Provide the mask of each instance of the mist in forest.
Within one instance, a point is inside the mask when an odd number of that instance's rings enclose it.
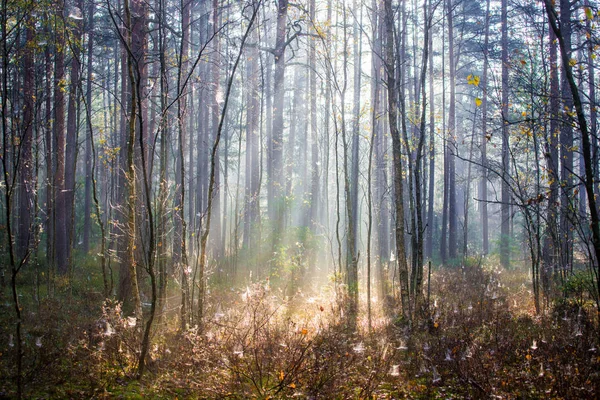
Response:
[[[595,0],[556,1],[500,0],[219,0],[72,0],[64,1],[4,0],[0,7],[0,93],[2,118],[0,228],[0,398],[127,398],[131,397],[188,398],[592,398],[600,393],[599,320],[600,300],[600,139],[598,133],[596,59],[600,46],[599,5]]]

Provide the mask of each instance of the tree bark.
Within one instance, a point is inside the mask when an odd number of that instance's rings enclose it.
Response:
[[[502,54],[501,87],[502,96],[501,103],[502,125],[502,170],[501,199],[501,226],[500,249],[500,260],[503,267],[508,268],[510,264],[510,204],[510,196],[508,180],[509,176],[509,132],[508,127],[509,113],[508,103],[509,99],[508,48],[508,13],[507,0],[502,0],[501,7]]]
[[[394,14],[392,9],[391,0],[384,0],[385,12],[386,36],[386,54],[385,63],[387,76],[388,96],[388,117],[392,139],[395,200],[395,212],[396,216],[395,223],[396,252],[399,272],[400,288],[402,307],[402,313],[405,321],[409,322],[412,316],[412,312],[409,297],[409,277],[404,242],[404,207],[402,175],[402,159],[400,134],[397,124],[397,112],[398,108],[397,101],[397,90],[395,74],[394,37]]]

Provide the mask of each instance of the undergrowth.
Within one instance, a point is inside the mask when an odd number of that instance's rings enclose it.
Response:
[[[234,291],[212,293],[204,326],[180,330],[176,311],[162,317],[153,334],[147,373],[141,381],[134,380],[140,333],[135,319],[124,315],[118,302],[101,300],[100,296],[81,296],[68,302],[63,299],[45,300],[25,313],[26,395],[32,398],[253,398],[362,399],[387,398],[595,398],[600,392],[600,358],[597,313],[592,301],[580,296],[574,301],[567,299],[556,301],[540,316],[534,314],[525,271],[473,266],[435,271],[430,282],[431,296],[423,298],[424,312],[412,327],[394,323],[397,316],[380,306],[382,302],[374,298],[372,328],[368,328],[365,312],[360,314],[357,331],[350,330],[332,286],[311,294],[298,291],[290,298],[288,290],[272,288],[268,280]],[[13,374],[14,343],[9,302],[5,296],[0,317],[0,396],[14,396]]]

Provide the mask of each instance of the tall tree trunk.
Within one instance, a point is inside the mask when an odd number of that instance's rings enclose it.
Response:
[[[488,115],[487,111],[488,105],[488,98],[487,94],[488,88],[489,48],[489,38],[490,0],[486,0],[485,26],[484,49],[483,47],[484,59],[482,82],[482,126],[481,145],[481,174],[479,190],[479,196],[481,201],[480,206],[480,221],[482,228],[482,251],[484,255],[489,254],[488,209],[487,197],[488,175],[487,146],[488,138],[487,127],[487,123]]]
[[[67,258],[69,267],[72,263],[71,256],[71,251],[74,242],[75,228],[75,210],[74,206],[75,194],[75,179],[77,158],[78,140],[78,124],[80,87],[81,51],[82,19],[74,19],[72,22],[68,46],[72,52],[70,79],[69,99],[68,104],[67,127],[64,180],[65,188],[65,196],[64,201],[66,223],[67,253]],[[78,0],[77,5],[81,13],[83,4],[83,0]]]
[[[550,179],[550,187],[548,199],[547,219],[546,232],[544,240],[543,248],[544,265],[542,271],[542,284],[546,293],[549,294],[551,281],[550,276],[557,273],[556,256],[559,246],[557,224],[558,224],[557,207],[559,191],[559,178],[558,139],[560,130],[558,122],[560,118],[559,107],[559,80],[557,58],[557,39],[555,34],[550,26],[549,33],[550,86],[549,116],[550,122],[549,134],[545,141],[546,169]]]
[[[434,220],[435,176],[435,96],[433,80],[434,73],[433,56],[433,36],[431,33],[428,38],[429,56],[429,151],[428,155],[429,157],[428,202],[427,217],[426,246],[425,253],[427,258],[431,260],[433,256],[433,242]],[[429,0],[429,13],[431,19],[433,12],[432,0]]]
[[[450,93],[448,117],[448,127],[447,160],[448,168],[445,172],[448,180],[448,255],[451,260],[457,257],[458,219],[457,211],[456,180],[456,158],[457,154],[456,127],[456,97],[455,93],[456,89],[456,76],[457,58],[455,55],[453,16],[454,18],[453,0],[447,0],[448,44],[448,48],[450,87]]]
[[[426,135],[426,130],[427,92],[426,87],[427,65],[429,58],[429,48],[428,44],[431,26],[431,18],[428,13],[427,0],[423,0],[423,7],[424,35],[424,42],[420,75],[418,82],[417,94],[420,88],[421,95],[417,97],[416,111],[420,112],[420,125],[418,128],[419,137],[416,151],[414,168],[416,225],[413,234],[416,239],[416,245],[414,257],[415,261],[413,264],[414,268],[412,272],[412,280],[414,287],[413,293],[415,306],[415,310],[419,305],[420,299],[422,295],[424,239],[422,190],[424,186],[422,169],[423,163],[423,151]]]
[[[510,264],[510,250],[509,246],[510,232],[510,197],[508,180],[509,178],[509,132],[508,127],[509,111],[508,102],[509,96],[508,67],[508,13],[507,0],[502,0],[501,6],[502,42],[502,63],[501,86],[502,97],[501,102],[502,124],[502,161],[501,208],[501,226],[500,249],[500,260],[503,267],[507,268]]]
[[[319,148],[318,144],[317,91],[316,48],[315,39],[311,39],[309,45],[309,53],[308,57],[309,69],[309,87],[310,109],[310,131],[312,143],[311,146],[311,177],[309,225],[313,233],[316,233],[319,219],[319,205],[320,196],[319,173]],[[316,11],[315,0],[309,0],[309,33],[313,35],[316,34],[315,25]]]
[[[407,322],[411,320],[412,313],[409,295],[409,277],[404,242],[404,207],[402,175],[402,159],[400,133],[398,130],[397,112],[398,108],[397,101],[397,94],[394,48],[394,15],[392,7],[391,0],[385,0],[386,48],[385,64],[387,76],[388,98],[388,116],[393,148],[393,154],[395,202],[395,232],[397,260],[398,264],[403,317]]]
[[[169,128],[167,108],[169,91],[168,90],[168,82],[166,58],[165,54],[166,40],[166,13],[165,6],[166,0],[157,0],[157,16],[159,21],[158,32],[158,36],[160,75],[160,113],[161,117],[159,126],[160,140],[159,167],[159,185],[157,215],[158,219],[157,240],[158,263],[157,267],[158,271],[158,309],[161,316],[165,307],[166,301],[166,294],[168,278],[167,273],[167,208],[168,185],[167,176],[168,154]]]
[[[347,307],[347,322],[350,329],[354,329],[356,325],[357,314],[358,310],[358,282],[357,265],[358,261],[356,249],[356,224],[354,220],[353,204],[350,184],[351,174],[349,166],[348,143],[345,114],[345,99],[347,87],[348,77],[347,69],[348,65],[348,36],[346,23],[344,24],[343,31],[343,86],[341,90],[340,105],[340,124],[342,137],[344,190],[346,218],[346,258],[345,262],[346,278],[348,300]],[[345,22],[347,16],[347,8],[344,4],[342,12],[342,17]]]
[[[214,155],[215,168],[214,173],[215,184],[212,203],[214,218],[213,223],[213,235],[211,235],[212,248],[213,254],[216,259],[220,258],[223,244],[220,243],[222,235],[221,214],[221,178],[220,153],[217,147],[217,151]],[[219,95],[220,85],[220,41],[218,36],[213,39],[212,71],[211,72],[212,87],[211,112],[211,122],[212,142],[215,142],[219,123],[220,109],[219,101],[221,100]],[[219,30],[219,4],[218,0],[213,0],[212,19],[212,24],[213,34]]]
[[[353,238],[354,242],[352,246],[355,252],[358,250],[359,220],[358,194],[359,180],[360,122],[360,111],[361,72],[361,31],[358,24],[362,25],[362,21],[358,21],[359,15],[362,15],[357,4],[357,0],[354,0],[353,13],[354,13],[353,36],[354,70],[353,81],[354,85],[353,90],[353,101],[352,140],[351,149],[352,153],[351,158],[350,189],[351,210],[352,214],[350,220],[352,226]],[[358,277],[356,277],[356,284],[358,281]]]
[[[283,159],[283,134],[284,128],[285,80],[285,51],[287,46],[286,39],[286,33],[288,2],[287,0],[281,0],[278,2],[277,15],[276,42],[274,52],[274,75],[273,98],[274,106],[273,110],[272,131],[272,176],[269,177],[269,185],[271,186],[272,200],[274,203],[271,207],[274,211],[272,223],[274,227],[273,236],[273,248],[275,252],[280,240],[283,227],[283,199],[285,179],[284,180]]]
[[[92,149],[91,142],[92,134],[91,129],[92,125],[88,122],[88,129],[85,141],[85,181],[84,204],[83,246],[83,250],[84,254],[88,254],[90,245],[91,223],[92,182],[93,178],[92,173]],[[94,13],[95,7],[93,1],[89,1],[87,33],[88,34],[87,61],[86,96],[87,107],[91,107],[92,99],[92,84],[94,37]]]
[[[20,151],[19,189],[18,193],[19,203],[18,220],[19,224],[17,228],[16,252],[17,258],[23,258],[27,253],[29,247],[32,241],[32,233],[30,229],[34,210],[33,205],[35,187],[34,172],[34,165],[32,149],[34,131],[35,99],[35,90],[34,51],[35,25],[29,17],[26,22],[26,28],[25,37],[26,43],[24,51],[23,72],[23,93],[24,97],[23,106],[23,125],[21,134]],[[8,207],[8,203],[4,206]]]
[[[114,198],[117,205],[116,211],[118,220],[118,225],[113,239],[117,248],[119,263],[119,282],[117,292],[117,299],[123,302],[123,307],[126,312],[130,312],[132,305],[131,299],[132,291],[132,285],[130,271],[130,265],[133,261],[128,258],[128,231],[127,227],[128,221],[127,200],[128,183],[127,173],[128,169],[127,156],[129,136],[128,127],[129,110],[131,98],[128,76],[128,60],[127,53],[124,45],[120,47],[120,95],[121,99],[120,104],[119,135],[118,139],[119,159],[117,166],[118,174],[116,181],[117,185],[110,185],[115,189]],[[119,28],[124,32],[125,28],[121,25]]]
[[[598,262],[600,255],[600,218],[595,200],[594,183],[595,178],[592,164],[591,143],[583,106],[578,88],[575,82],[569,56],[570,52],[562,31],[563,25],[558,26],[556,12],[550,0],[544,0],[548,17],[552,28],[559,42],[562,62],[566,80],[569,86],[577,116],[579,127],[581,134],[581,142],[585,165],[585,185],[589,209],[590,207],[590,222],[592,233],[592,243],[596,259],[596,273],[600,272],[600,266]],[[597,290],[600,290],[600,280],[597,280]]]
[[[46,248],[46,260],[48,268],[47,278],[48,288],[48,293],[50,293],[50,287],[51,277],[55,264],[55,243],[54,234],[55,230],[54,209],[54,188],[53,184],[54,180],[54,166],[55,160],[54,153],[53,116],[53,110],[51,90],[52,84],[52,74],[51,47],[48,42],[44,51],[45,69],[45,123],[44,127],[45,131],[46,178],[46,229],[47,233]],[[49,34],[49,28],[45,28],[44,33]],[[45,22],[49,26],[49,20]]]
[[[245,197],[244,248],[250,250],[250,259],[254,262],[255,248],[258,244],[255,237],[257,226],[259,219],[259,175],[260,167],[259,144],[260,113],[261,109],[259,87],[258,83],[259,65],[259,52],[257,46],[251,46],[249,50],[246,81],[247,81],[247,91],[246,102],[247,106],[246,115],[246,131],[245,186],[246,190]],[[258,32],[254,29],[250,38],[254,41],[258,41]]]
[[[572,193],[574,165],[573,148],[573,134],[572,119],[569,115],[573,110],[573,98],[566,75],[566,66],[563,62],[561,77],[561,95],[563,103],[563,123],[560,129],[560,157],[561,163],[560,178],[560,263],[561,274],[564,279],[573,270],[573,225],[571,221],[574,219],[574,207]],[[561,34],[564,44],[565,57],[570,61],[572,57],[571,40],[571,2],[567,0],[560,0],[560,26]]]
[[[54,141],[53,146],[56,162],[53,179],[54,181],[53,187],[54,195],[54,230],[53,234],[55,241],[54,247],[56,268],[60,274],[66,274],[68,270],[68,251],[67,220],[65,204],[66,204],[66,195],[64,182],[65,174],[65,103],[64,95],[65,81],[65,38],[64,29],[61,25],[56,32],[56,46],[54,80],[54,120],[53,131]],[[59,22],[63,20],[64,11],[60,4],[56,11]]]
[[[177,212],[176,221],[177,221],[175,233],[176,240],[175,247],[179,247],[178,251],[181,275],[181,325],[183,331],[189,322],[189,278],[191,270],[187,260],[186,239],[186,224],[184,208],[185,202],[185,188],[186,184],[185,175],[185,154],[184,150],[185,142],[185,122],[187,101],[186,90],[182,84],[188,72],[188,59],[190,20],[190,2],[186,0],[181,0],[182,17],[181,22],[182,34],[177,75],[177,104],[178,138],[179,150],[177,160],[177,167],[179,178],[176,194],[176,200],[175,204]]]
[[[442,263],[446,264],[448,256],[447,246],[448,216],[448,160],[449,156],[448,151],[448,135],[446,122],[447,118],[446,111],[446,45],[446,36],[442,34],[442,120],[443,154],[443,173],[442,216],[442,220],[440,236],[440,256]],[[445,19],[442,19],[442,31],[445,30]],[[444,3],[444,10],[448,14],[447,3]]]
[[[260,0],[254,5],[252,15],[250,19],[246,30],[242,38],[237,56],[234,63],[228,80],[224,97],[223,106],[216,132],[215,140],[211,149],[210,168],[210,173],[208,191],[208,199],[206,225],[204,231],[201,232],[200,246],[199,279],[198,310],[198,314],[197,323],[202,330],[204,316],[205,294],[206,256],[206,247],[208,238],[210,233],[211,219],[213,210],[212,203],[214,197],[216,184],[215,173],[217,159],[216,156],[218,149],[229,102],[232,87],[238,65],[247,39],[253,28],[253,25],[260,7],[261,2]]]

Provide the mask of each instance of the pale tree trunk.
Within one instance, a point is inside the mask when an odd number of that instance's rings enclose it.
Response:
[[[362,15],[357,4],[357,0],[354,0],[353,13],[354,13],[353,36],[354,69],[353,82],[353,108],[351,156],[350,189],[351,210],[350,223],[352,225],[354,254],[358,251],[359,221],[358,193],[359,181],[359,169],[360,135],[360,114],[361,66],[361,54],[362,48],[360,45],[362,35],[358,25],[363,23],[357,19]],[[356,284],[358,284],[358,278],[356,275]]]
[[[64,178],[65,190],[65,201],[64,205],[65,209],[67,248],[67,258],[69,269],[72,262],[71,257],[71,250],[74,244],[75,212],[74,206],[75,192],[75,179],[77,158],[78,126],[79,103],[80,95],[79,86],[80,88],[81,52],[81,43],[80,38],[82,34],[82,20],[73,20],[70,33],[68,46],[72,53],[70,79],[71,79],[69,93],[65,161],[65,174]],[[79,0],[77,4],[82,11],[83,1]]]
[[[258,82],[259,66],[259,56],[258,45],[249,48],[249,52],[247,66],[247,91],[246,102],[247,106],[246,115],[246,128],[245,189],[246,187],[245,200],[244,239],[244,247],[250,251],[250,258],[253,262],[256,254],[256,247],[259,244],[256,239],[256,231],[258,227],[259,217],[259,177],[260,167],[259,142],[260,114],[261,110],[259,86]],[[251,39],[256,42],[258,38],[258,33],[256,29],[251,32]]]
[[[347,71],[348,63],[348,36],[346,23],[344,24],[343,31],[343,86],[341,91],[340,106],[340,120],[342,139],[343,161],[344,195],[345,195],[346,226],[346,256],[345,265],[348,301],[347,306],[347,321],[350,328],[355,328],[358,309],[358,287],[357,264],[358,262],[356,248],[356,224],[354,220],[353,204],[350,183],[351,177],[350,173],[348,147],[349,147],[346,129],[345,110],[345,98],[347,87],[348,75]],[[347,17],[347,9],[345,5],[342,10],[344,22]]]
[[[446,122],[447,119],[446,108],[446,36],[442,34],[442,121],[443,153],[443,178],[442,211],[442,217],[440,243],[440,256],[443,264],[447,263],[448,253],[447,248],[448,242],[447,238],[448,230],[448,161],[449,156],[448,151],[448,134]],[[445,23],[446,19],[442,19],[442,31],[445,31]],[[444,2],[444,11],[448,14],[447,4],[448,3]]]
[[[118,224],[113,240],[118,252],[119,266],[119,280],[117,292],[117,299],[123,302],[123,308],[127,311],[131,311],[132,304],[131,300],[132,288],[131,278],[129,266],[132,261],[127,257],[128,241],[128,233],[127,224],[128,219],[127,202],[128,190],[127,185],[129,184],[127,176],[128,127],[129,109],[131,99],[128,75],[128,66],[127,55],[124,44],[120,49],[120,87],[121,102],[120,106],[119,135],[118,142],[119,146],[118,176],[116,188],[114,195]],[[118,27],[124,32],[124,26]]]
[[[168,96],[167,67],[165,54],[166,40],[166,31],[165,20],[166,16],[165,5],[165,0],[157,0],[157,15],[159,20],[158,33],[159,58],[160,72],[160,113],[161,115],[159,128],[160,138],[159,169],[159,185],[157,215],[158,219],[157,239],[158,283],[158,301],[159,319],[165,307],[167,284],[168,279],[167,272],[167,202],[168,191],[167,172],[168,158],[169,152],[167,148],[169,139],[169,120],[167,110]]]
[[[331,68],[326,68],[325,75],[325,98],[324,127],[323,125],[324,135],[323,141],[324,145],[323,154],[324,155],[322,181],[323,179],[323,193],[319,220],[325,224],[325,229],[329,228],[331,219],[327,212],[329,208],[329,189],[330,137],[332,93],[331,78]],[[325,36],[325,53],[328,60],[331,60],[331,26],[327,26]],[[327,0],[327,21],[332,21],[332,0]]]
[[[425,254],[428,259],[431,260],[433,253],[434,210],[433,208],[434,202],[435,180],[435,112],[433,76],[434,76],[433,55],[433,36],[431,33],[428,38],[429,56],[429,150],[428,154],[429,158],[428,201],[426,237],[426,245]],[[429,0],[429,14],[431,19],[433,11],[432,0]]]
[[[385,114],[386,90],[382,89],[383,73],[383,68],[382,57],[385,57],[383,43],[385,39],[385,22],[384,24],[385,13],[383,8],[380,3],[377,10],[377,39],[375,43],[378,56],[375,60],[377,64],[375,79],[377,80],[376,87],[379,93],[374,104],[378,117],[378,123],[375,127],[376,131],[375,154],[375,215],[377,230],[378,260],[378,272],[380,283],[380,294],[383,299],[388,293],[389,285],[388,272],[389,262],[391,254],[390,249],[390,217],[388,187],[387,139],[385,133]]]
[[[421,92],[419,102],[419,96],[417,96],[416,110],[420,112],[420,125],[418,129],[419,136],[416,152],[414,168],[416,225],[413,234],[416,238],[415,258],[413,273],[413,293],[415,306],[415,310],[419,309],[422,295],[424,239],[423,218],[423,205],[422,201],[423,177],[422,167],[423,163],[423,151],[426,135],[426,130],[427,92],[426,87],[427,65],[429,58],[429,49],[428,45],[431,26],[431,20],[428,12],[427,0],[424,0],[423,5],[424,37],[424,42],[419,81],[418,88]]]
[[[88,127],[87,136],[85,142],[85,176],[84,209],[83,242],[83,250],[84,254],[88,254],[90,245],[91,223],[92,183],[94,178],[92,174],[92,139],[91,124],[88,120]],[[86,92],[86,99],[87,107],[91,107],[92,97],[92,78],[93,68],[94,30],[94,2],[90,0],[88,11],[88,21],[87,32],[88,36],[87,51],[87,69]],[[90,118],[89,114],[86,118]]]
[[[454,30],[453,21],[454,13],[452,0],[447,0],[448,38],[448,50],[450,86],[450,94],[448,116],[448,127],[447,160],[448,170],[446,171],[448,182],[448,255],[451,260],[457,257],[457,247],[458,225],[456,186],[456,158],[457,154],[456,127],[456,97],[455,93],[456,89],[456,61],[454,41]]]
[[[489,50],[489,30],[490,8],[490,0],[486,0],[485,28],[484,46],[483,50],[484,60],[482,79],[482,132],[480,145],[481,149],[481,173],[479,190],[480,206],[480,221],[482,229],[482,251],[484,255],[489,254],[489,236],[488,227],[489,223],[487,198],[488,178],[487,143],[489,137],[487,132],[488,106],[488,97],[487,93],[488,89]]]
[[[286,33],[288,2],[287,0],[278,1],[277,18],[276,41],[274,52],[274,63],[275,67],[274,74],[273,99],[274,104],[272,126],[272,176],[270,176],[268,184],[272,187],[271,189],[273,205],[271,207],[274,213],[271,222],[274,226],[273,233],[273,250],[277,251],[283,228],[283,199],[284,189],[283,148],[284,114],[285,94],[284,90],[285,84],[285,51],[287,46],[286,41]]]
[[[216,155],[218,150],[224,122],[226,115],[233,83],[238,65],[243,52],[246,41],[253,28],[253,25],[260,7],[261,1],[259,0],[253,7],[252,15],[241,41],[238,54],[231,70],[223,100],[223,107],[221,112],[214,142],[211,150],[210,165],[210,173],[208,191],[208,197],[207,214],[205,228],[201,233],[199,258],[199,285],[197,322],[201,331],[203,327],[205,298],[206,254],[206,248],[211,226],[211,220],[213,209],[212,204],[215,194],[216,181],[215,177],[217,165],[217,159]]]
[[[560,269],[563,280],[572,272],[573,264],[573,225],[571,221],[574,219],[572,193],[574,165],[573,158],[573,135],[572,118],[567,114],[573,111],[573,98],[566,75],[566,66],[563,61],[561,77],[561,95],[564,111],[562,115],[564,122],[561,126],[559,139],[560,143],[560,189]],[[570,61],[572,57],[571,40],[571,2],[567,0],[560,0],[560,26],[561,34],[564,44],[565,57]]]
[[[220,154],[218,150],[214,155],[215,159],[214,180],[215,178],[214,197],[211,201],[213,210],[211,211],[215,217],[213,221],[213,235],[211,235],[211,245],[214,258],[217,259],[221,256],[222,246],[221,239],[222,235],[221,216],[221,179]],[[220,79],[220,41],[218,36],[213,39],[212,69],[211,74],[212,91],[211,108],[211,123],[212,141],[215,142],[218,128],[220,111],[219,101]],[[214,33],[219,29],[219,4],[218,0],[213,0],[212,19],[212,27]]]
[[[371,137],[369,150],[368,173],[368,181],[367,185],[368,193],[368,207],[367,244],[367,309],[369,330],[371,327],[372,312],[371,307],[371,298],[372,264],[371,260],[372,250],[372,242],[373,214],[375,213],[376,229],[379,225],[378,212],[379,204],[373,205],[373,166],[374,162],[373,158],[378,140],[379,131],[380,105],[379,101],[380,93],[380,87],[379,83],[380,77],[380,61],[381,51],[379,31],[379,17],[378,0],[373,0],[371,4],[372,44],[373,56],[371,60]],[[381,272],[381,258],[376,256],[376,265]],[[385,279],[380,271],[378,278],[381,282],[380,287],[384,288],[383,280]],[[384,290],[381,290],[380,299],[384,299]],[[375,190],[376,188],[377,180],[375,180]],[[380,201],[376,196],[376,202]],[[378,246],[379,241],[375,242]]]
[[[188,264],[186,245],[186,224],[184,208],[185,202],[185,154],[184,150],[185,142],[185,123],[187,99],[183,85],[183,81],[188,71],[188,58],[190,18],[190,2],[186,0],[182,0],[180,4],[182,9],[182,17],[181,21],[182,33],[177,79],[178,94],[177,101],[178,139],[179,149],[177,161],[177,167],[179,178],[176,194],[176,199],[177,221],[175,234],[176,240],[175,247],[179,247],[179,266],[181,273],[181,324],[183,330],[189,322],[189,278],[191,270]]]
[[[316,59],[316,50],[315,39],[311,37],[309,45],[309,53],[308,57],[309,69],[309,85],[310,107],[310,132],[312,141],[311,146],[311,178],[309,222],[313,234],[317,232],[317,226],[319,219],[320,194],[319,175],[319,156],[317,118],[317,82]],[[316,9],[315,4],[315,0],[309,0],[309,20],[310,18],[309,33],[312,35],[316,34],[315,25]]]

